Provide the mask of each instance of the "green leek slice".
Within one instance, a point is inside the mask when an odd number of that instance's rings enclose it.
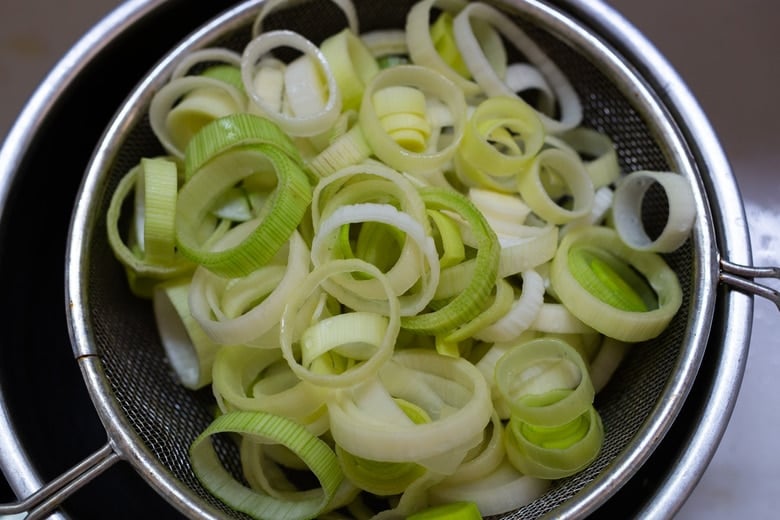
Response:
[[[610,337],[627,342],[643,341],[657,336],[666,328],[682,303],[682,290],[675,272],[669,267],[662,257],[654,253],[634,250],[625,245],[613,229],[605,227],[588,227],[571,231],[564,237],[552,263],[551,283],[562,304],[575,316],[587,325]],[[612,261],[605,253],[600,253],[601,267],[609,266],[608,270],[602,269],[601,275],[576,274],[572,271],[572,267],[577,268],[579,253],[574,252],[575,266],[570,265],[570,251],[586,245],[590,250],[597,249],[605,251],[617,260]],[[598,294],[611,284],[618,294],[623,290],[624,294],[618,301],[618,305],[626,305],[625,300],[638,301],[636,297],[626,296],[626,287],[630,287],[645,303],[647,310],[630,310],[608,303],[605,299],[614,300],[615,296],[598,296],[588,288],[597,282]],[[657,305],[647,302],[645,285],[650,287],[657,297]],[[630,274],[627,265],[638,274]],[[639,283],[640,277],[647,281]],[[585,285],[579,280],[587,280]]]
[[[293,520],[313,518],[325,510],[339,488],[344,477],[335,454],[327,444],[311,434],[301,426],[285,418],[261,412],[229,412],[216,418],[193,442],[190,448],[190,458],[195,475],[206,489],[228,505],[257,519],[275,518],[281,520]],[[282,444],[298,455],[307,465],[318,479],[321,487],[316,495],[305,500],[285,501],[251,490],[236,480],[223,466],[209,438],[220,433],[237,433],[256,436],[274,444]]]
[[[244,276],[271,260],[301,222],[311,199],[311,188],[306,175],[299,165],[276,147],[271,145],[256,144],[232,149],[215,157],[198,170],[179,192],[176,221],[178,247],[184,256],[219,275],[233,277]],[[252,233],[240,244],[225,250],[217,251],[205,249],[197,237],[197,231],[213,200],[239,181],[258,172],[264,172],[269,175],[276,175],[279,184],[268,202],[269,209]]]
[[[436,210],[448,210],[457,213],[469,223],[478,240],[475,269],[467,288],[441,309],[412,316],[405,316],[402,321],[404,329],[419,333],[438,334],[452,331],[480,314],[484,309],[496,284],[500,247],[496,236],[481,214],[468,199],[461,195],[438,188],[424,188],[420,193],[428,208]]]
[[[596,458],[602,446],[604,434],[602,421],[597,411],[592,406],[580,416],[568,423],[554,428],[545,428],[533,427],[514,417],[510,420],[505,441],[508,459],[518,470],[527,475],[545,479],[560,479],[574,474],[582,470]]]

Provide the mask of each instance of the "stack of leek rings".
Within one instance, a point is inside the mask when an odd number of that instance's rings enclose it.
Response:
[[[632,345],[661,334],[682,304],[681,286],[662,256],[686,242],[693,222],[690,185],[674,172],[622,172],[610,138],[582,125],[582,108],[571,81],[513,21],[487,4],[457,0],[421,0],[410,9],[405,29],[361,33],[353,3],[335,0],[348,25],[319,43],[290,30],[263,31],[263,19],[285,2],[265,1],[243,53],[212,47],[188,54],[150,103],[149,118],[166,155],[144,158],[119,182],[106,215],[109,241],[135,295],[152,301],[163,347],[181,383],[192,390],[211,386],[219,412],[212,423],[190,446],[192,468],[204,486],[229,505],[256,518],[402,518],[440,504],[470,501],[485,516],[507,512],[535,500],[553,481],[584,469],[598,456],[605,433],[594,400]],[[653,184],[665,190],[669,207],[667,223],[659,235],[650,239],[641,224],[642,199]],[[232,475],[222,466],[209,437],[226,432],[238,434],[243,475]],[[120,229],[122,207],[132,195],[131,229]],[[299,50],[299,57],[285,63],[273,54],[280,46]],[[508,63],[506,44],[515,46],[528,62]],[[300,488],[294,473],[313,475],[317,485]]]

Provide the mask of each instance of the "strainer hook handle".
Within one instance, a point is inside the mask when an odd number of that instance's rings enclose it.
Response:
[[[65,499],[107,469],[120,458],[109,442],[104,446],[26,498],[10,504],[0,504],[0,516],[16,514],[27,512],[26,520],[35,520],[44,518],[54,511]]]
[[[721,269],[720,280],[734,288],[752,295],[760,296],[769,300],[776,305],[780,312],[780,292],[768,286],[755,282],[754,278],[772,278],[780,280],[780,267],[754,267],[735,264],[722,259],[720,261]]]

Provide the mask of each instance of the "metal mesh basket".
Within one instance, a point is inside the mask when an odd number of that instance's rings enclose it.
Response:
[[[609,135],[615,144],[622,170],[674,170],[687,177],[696,190],[698,216],[693,236],[682,248],[665,258],[680,279],[685,298],[682,307],[666,331],[655,340],[635,346],[607,387],[597,395],[596,406],[604,421],[605,443],[599,456],[586,470],[556,483],[547,494],[503,518],[580,517],[591,512],[610,497],[645,462],[675,418],[693,381],[706,344],[718,275],[709,213],[699,175],[682,133],[664,109],[663,101],[607,43],[561,10],[541,1],[491,2],[514,19],[536,41],[570,78],[584,104],[584,125]],[[132,463],[156,489],[188,516],[239,518],[244,516],[228,508],[202,488],[189,466],[188,447],[211,421],[213,400],[209,391],[192,392],[179,385],[162,349],[149,302],[135,298],[128,290],[124,272],[107,243],[104,216],[117,181],[142,157],[162,153],[145,116],[152,93],[164,83],[179,58],[193,49],[218,45],[240,50],[250,39],[252,22],[261,2],[254,1],[242,4],[208,24],[167,55],[131,94],[100,142],[82,187],[74,217],[68,259],[69,317],[74,348],[92,396],[111,439],[112,450]],[[298,31],[316,43],[344,25],[344,18],[332,2],[313,0],[273,13],[265,27],[283,27]],[[380,2],[356,1],[362,31],[402,27],[412,0]],[[647,227],[667,218],[663,192],[652,192],[643,207]],[[238,458],[227,442],[219,448],[224,461],[238,474]]]

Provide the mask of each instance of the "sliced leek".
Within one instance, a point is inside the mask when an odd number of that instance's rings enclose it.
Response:
[[[551,280],[554,289],[567,309],[584,323],[608,336],[624,341],[633,342],[643,341],[657,336],[664,330],[678,310],[682,302],[682,290],[676,275],[661,257],[653,253],[633,250],[624,244],[614,230],[604,227],[588,227],[571,232],[565,236],[552,263]],[[615,302],[600,294],[605,283],[621,288],[624,297],[632,297],[628,291],[635,292],[638,288],[631,285],[620,272],[628,273],[635,269],[634,278],[643,278],[655,294],[657,305],[646,310],[630,308],[625,304]],[[601,265],[608,268],[600,275],[588,267],[573,273],[570,258],[572,252],[576,256],[577,247],[586,247],[601,250]]]
[[[420,0],[406,14],[405,30],[384,28],[361,34],[351,0],[333,0],[347,23],[313,41],[289,28],[285,0],[268,0],[260,7],[244,49],[204,48],[182,57],[152,101],[149,119],[167,156],[142,158],[117,184],[106,215],[109,244],[125,271],[130,291],[152,299],[161,341],[176,376],[187,389],[211,388],[219,416],[191,446],[191,463],[204,487],[231,507],[258,518],[394,518],[424,515],[500,515],[529,503],[549,488],[550,481],[580,472],[599,455],[605,432],[593,399],[608,383],[632,344],[661,334],[681,305],[682,291],[674,273],[657,252],[671,252],[684,243],[693,228],[692,191],[683,174],[641,171],[623,175],[611,136],[580,125],[583,109],[569,80],[517,24],[489,4],[456,0]],[[237,440],[242,484],[226,471],[212,444]],[[645,230],[639,214],[651,201],[664,229]],[[290,2],[296,13],[318,8],[316,3]]]

